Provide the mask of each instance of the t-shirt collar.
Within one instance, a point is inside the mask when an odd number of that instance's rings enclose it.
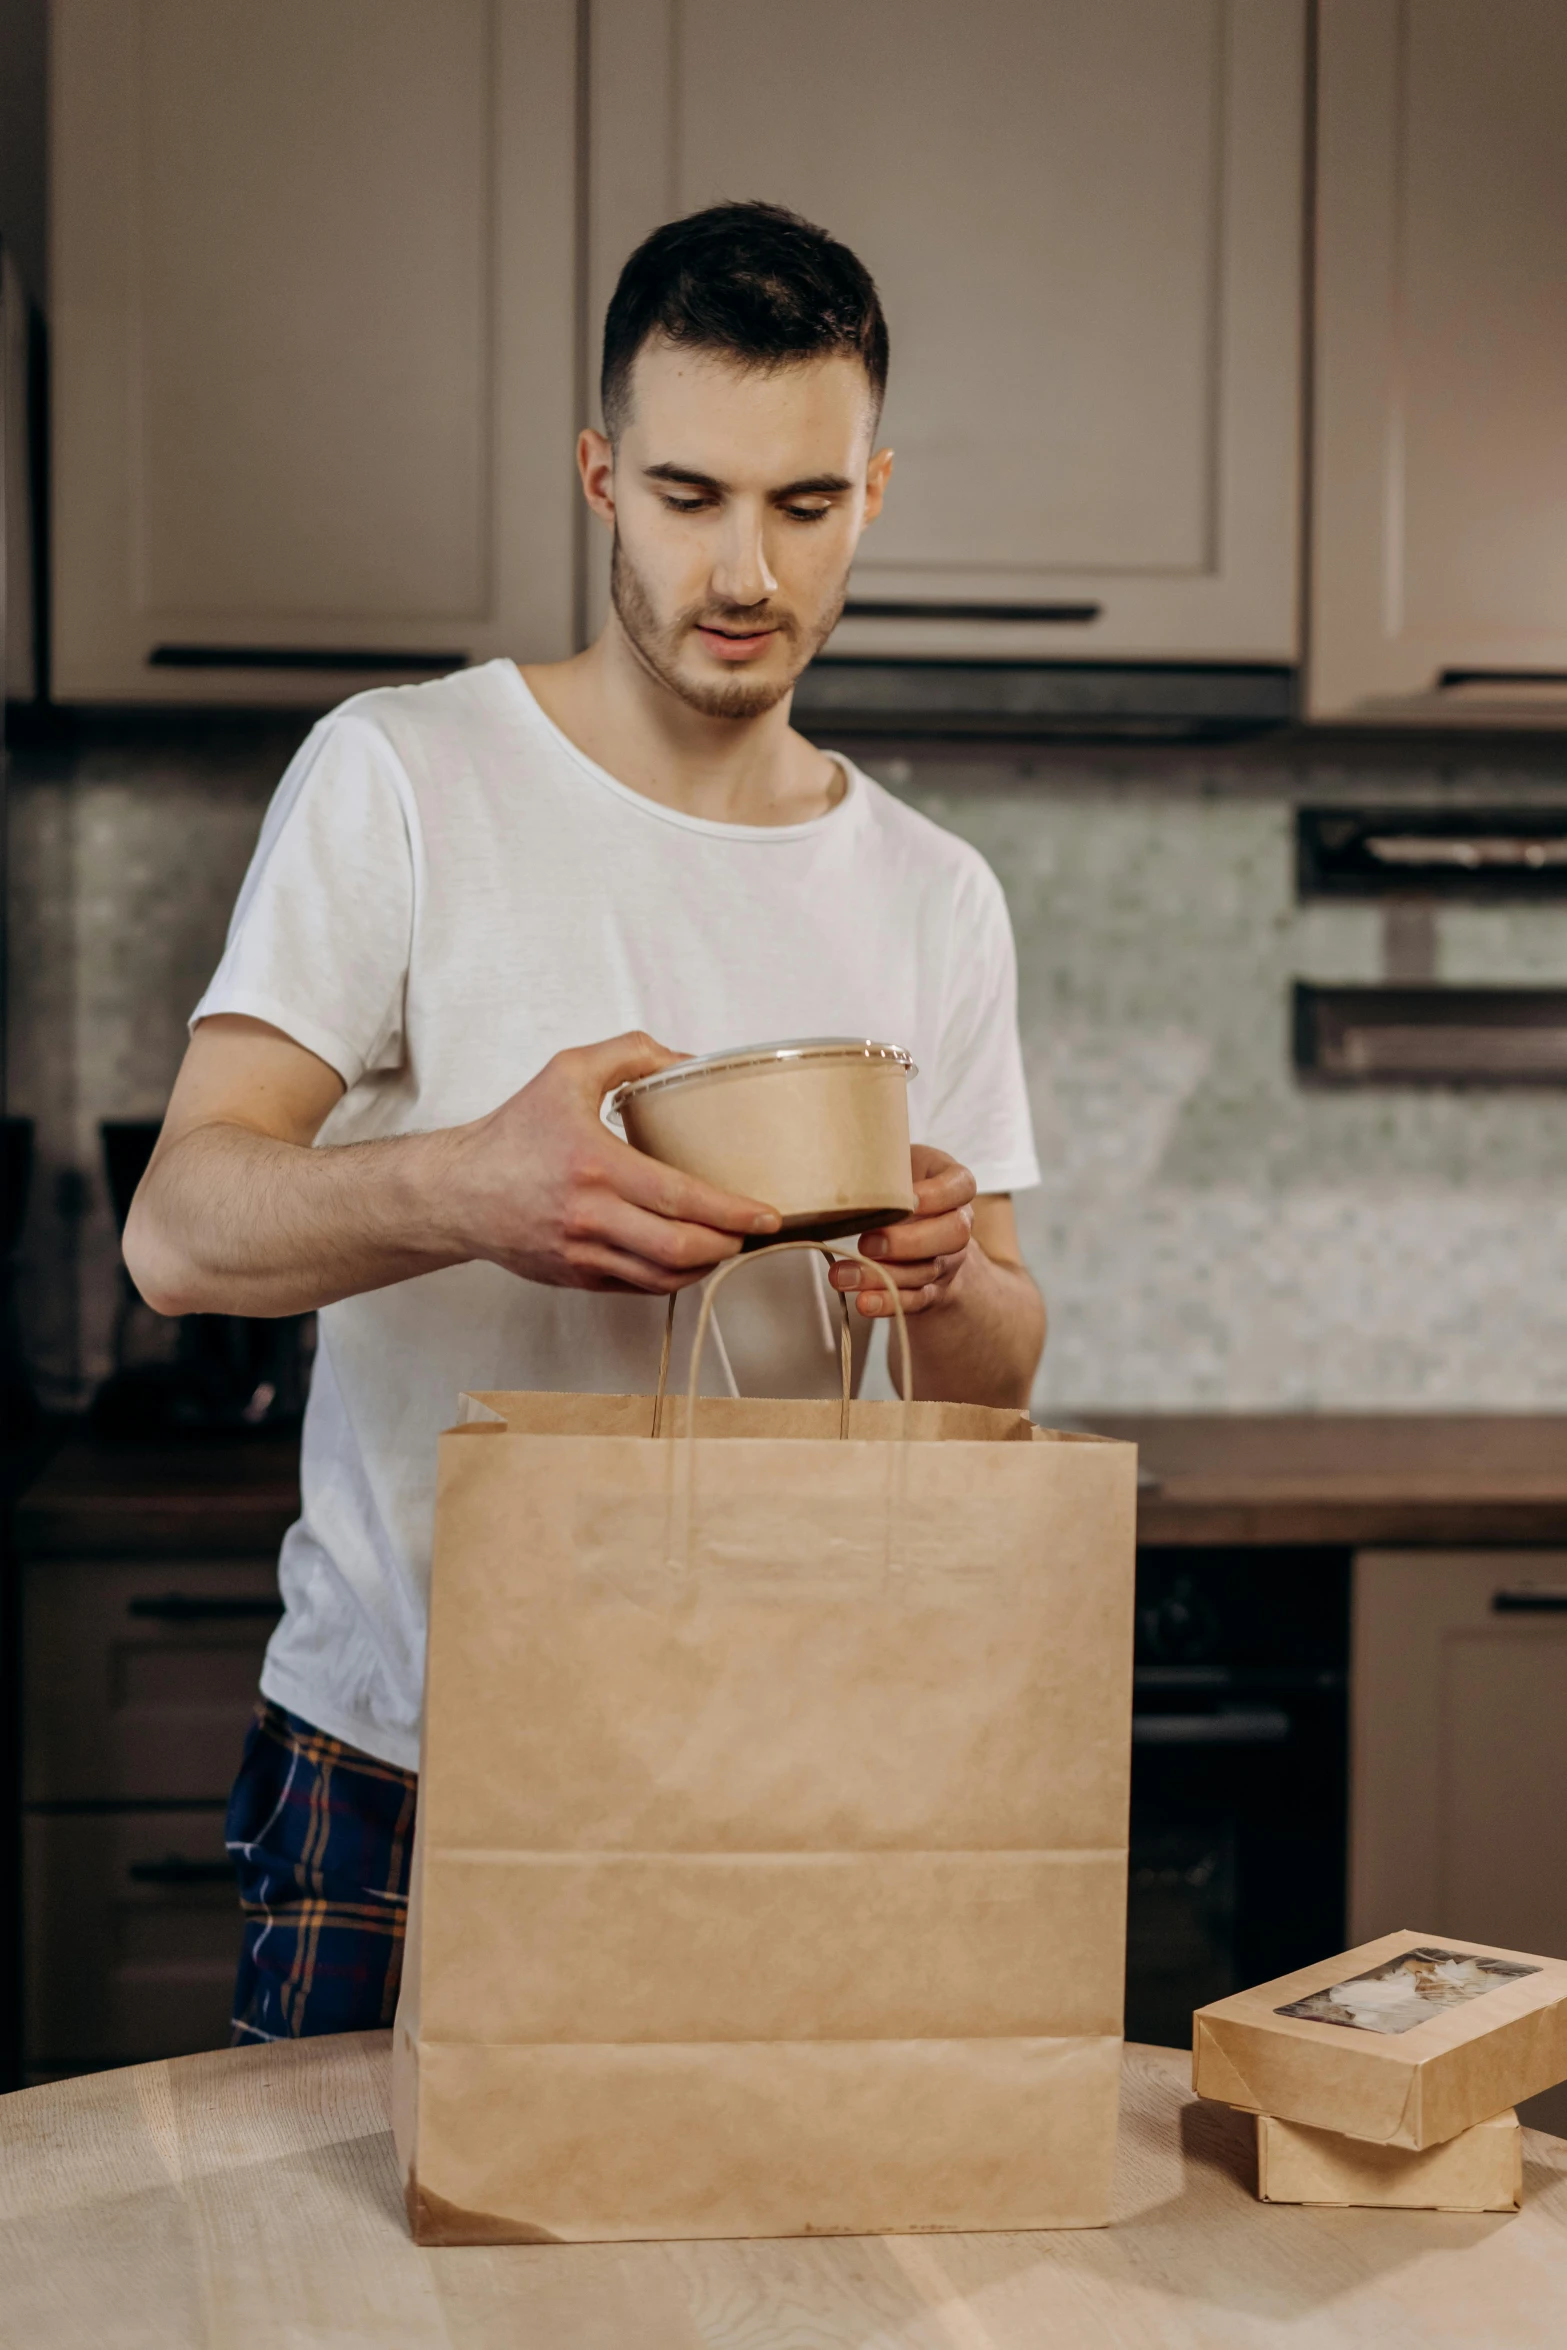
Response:
[[[594,782],[642,814],[705,836],[753,845],[784,844],[814,837],[843,817],[859,797],[858,771],[843,754],[830,750],[823,752],[842,771],[845,787],[842,798],[819,816],[791,825],[774,826],[738,824],[703,818],[672,808],[630,788],[590,758],[546,714],[514,660],[502,657],[491,666],[504,671],[510,690],[523,699],[527,720],[547,735],[551,742]]]

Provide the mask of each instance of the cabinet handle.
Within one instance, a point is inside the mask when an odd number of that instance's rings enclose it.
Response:
[[[1291,1728],[1290,1716],[1278,1707],[1263,1707],[1206,1713],[1133,1713],[1131,1734],[1133,1745],[1232,1746],[1272,1745],[1288,1740]]]
[[[149,666],[190,670],[290,670],[368,672],[451,672],[467,665],[468,656],[465,652],[235,646],[158,645],[146,657]]]
[[[160,1597],[136,1597],[127,1604],[130,1617],[176,1623],[186,1623],[264,1619],[276,1621],[283,1612],[282,1600],[274,1595],[228,1595],[196,1596],[171,1592]]]
[[[1102,617],[1103,606],[1096,602],[1001,603],[966,601],[935,602],[920,600],[850,598],[843,607],[843,619],[926,620],[936,622],[969,621],[1077,625],[1092,623]]]
[[[1498,1613],[1567,1613],[1567,1586],[1525,1586],[1512,1589],[1499,1589],[1492,1594],[1491,1611]]]
[[[131,1883],[182,1888],[221,1884],[233,1886],[236,1882],[232,1865],[228,1860],[194,1860],[171,1854],[160,1861],[130,1863],[127,1874]]]

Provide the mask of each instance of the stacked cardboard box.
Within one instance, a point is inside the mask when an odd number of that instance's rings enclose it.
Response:
[[[1199,2010],[1194,2018],[1193,2081],[1198,2094],[1258,2115],[1258,2192],[1265,2200],[1472,2210],[1513,2210],[1521,2201],[1521,2146],[1514,2105],[1567,2078],[1567,1962],[1403,1930]]]

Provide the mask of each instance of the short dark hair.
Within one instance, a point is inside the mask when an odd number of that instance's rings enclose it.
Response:
[[[863,364],[879,415],[888,375],[888,333],[874,280],[857,257],[823,230],[783,207],[763,202],[719,204],[658,228],[632,253],[622,270],[605,319],[600,396],[607,432],[617,438],[628,411],[633,361],[648,339],[658,338],[731,357],[743,365],[766,369],[828,354],[848,355]]]

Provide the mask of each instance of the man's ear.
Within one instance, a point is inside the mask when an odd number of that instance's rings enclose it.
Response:
[[[615,520],[614,479],[614,448],[607,436],[592,428],[584,428],[579,435],[576,454],[583,494],[590,509],[599,519],[613,527]]]
[[[894,451],[889,447],[876,451],[868,461],[866,477],[866,494],[863,518],[866,525],[875,520],[881,511],[894,460]]]

